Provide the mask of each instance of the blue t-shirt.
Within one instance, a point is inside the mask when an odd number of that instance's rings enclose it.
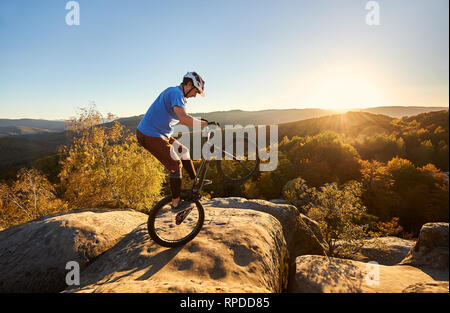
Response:
[[[143,133],[148,136],[169,139],[172,134],[174,129],[173,126],[178,123],[178,119],[174,111],[174,107],[178,106],[185,109],[186,100],[180,86],[170,87],[163,91],[149,108],[142,120],[140,122],[137,128]]]

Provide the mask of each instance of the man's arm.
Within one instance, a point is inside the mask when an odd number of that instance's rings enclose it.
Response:
[[[181,124],[191,127],[193,127],[195,121],[196,125],[207,126],[208,124],[207,122],[196,119],[186,113],[185,109],[178,106],[174,106],[173,108],[175,113],[177,116]]]

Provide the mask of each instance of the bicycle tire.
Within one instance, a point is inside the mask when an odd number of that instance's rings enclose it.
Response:
[[[251,167],[246,174],[242,175],[242,177],[233,177],[226,173],[226,171],[222,162],[223,161],[227,162],[227,160],[216,160],[216,165],[218,172],[226,182],[230,182],[235,183],[243,182],[247,180],[254,174],[258,167],[260,162],[260,160],[257,153],[256,152],[255,158],[254,163]],[[244,141],[247,145],[249,140],[245,137]]]
[[[150,210],[148,219],[147,223],[147,227],[150,238],[158,244],[165,247],[170,247],[170,248],[182,246],[194,239],[203,227],[204,219],[204,209],[201,203],[198,201],[191,202],[196,206],[198,213],[198,218],[197,223],[192,231],[186,236],[182,238],[175,240],[171,240],[165,239],[158,235],[158,233],[155,228],[155,221],[158,214],[160,210],[171,203],[172,196],[167,196],[161,200]]]

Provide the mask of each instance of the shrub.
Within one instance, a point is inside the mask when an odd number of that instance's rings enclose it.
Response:
[[[316,194],[316,198],[313,205],[308,212],[308,216],[317,221],[329,247],[328,255],[333,256],[347,257],[356,253],[361,247],[361,240],[368,236],[366,224],[360,223],[367,209],[363,206],[360,198],[361,194],[361,184],[357,182],[352,181],[339,188],[336,183],[328,184],[322,187]],[[346,241],[345,249],[336,250],[339,241]]]
[[[16,181],[10,186],[4,183],[0,184],[0,230],[14,225],[21,224],[39,217],[56,213],[67,209],[67,203],[57,198],[54,186],[49,182],[47,178],[34,168],[21,168],[18,173]]]

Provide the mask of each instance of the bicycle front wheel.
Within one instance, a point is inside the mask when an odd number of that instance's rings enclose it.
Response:
[[[204,209],[199,201],[191,202],[189,207],[181,211],[172,211],[171,206],[172,196],[167,196],[155,205],[150,211],[148,221],[148,232],[151,238],[158,244],[165,247],[178,247],[184,245],[196,237],[203,225],[204,221]]]
[[[260,162],[256,148],[256,144],[246,138],[237,138],[225,144],[222,160],[217,160],[216,165],[218,171],[225,181],[238,183],[245,181],[251,177],[256,172]]]

